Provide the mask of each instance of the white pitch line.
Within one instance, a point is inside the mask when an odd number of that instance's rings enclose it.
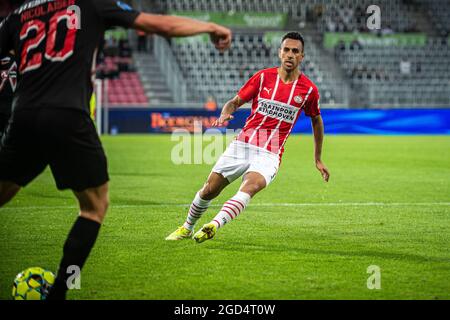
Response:
[[[385,207],[408,206],[450,206],[450,202],[415,202],[395,203],[373,202],[344,202],[322,203],[317,203],[250,203],[250,207],[305,207],[328,206],[332,207],[335,206],[362,206]],[[72,209],[77,209],[77,206],[30,206],[26,207],[12,207],[0,208],[0,212],[4,211],[25,210],[37,210]],[[165,204],[146,204],[138,205],[140,204],[132,205],[111,205],[110,208],[115,208],[119,209],[124,208],[167,207],[189,207],[191,204],[178,204],[174,203],[172,204],[169,203]],[[209,206],[212,207],[222,207],[221,203]]]

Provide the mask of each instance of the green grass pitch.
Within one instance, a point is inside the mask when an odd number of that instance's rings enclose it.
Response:
[[[450,299],[450,136],[326,136],[323,159],[331,171],[331,181],[325,185],[313,164],[313,136],[292,136],[289,141],[280,171],[272,185],[254,198],[246,211],[220,231],[214,240],[199,244],[192,241],[168,242],[163,239],[184,221],[187,211],[187,206],[208,175],[212,165],[173,165],[170,159],[171,149],[177,143],[171,141],[169,135],[142,136],[122,135],[102,138],[109,158],[111,206],[97,242],[82,273],[81,290],[72,290],[67,296],[71,299]],[[63,242],[77,214],[76,203],[70,192],[57,192],[48,169],[9,204],[0,210],[0,299],[9,299],[13,279],[19,271],[32,266],[41,266],[55,271],[61,256]],[[203,224],[213,217],[221,204],[236,192],[239,182],[235,182],[216,199],[199,224]],[[381,289],[368,290],[367,285],[367,268],[373,264],[381,268]]]

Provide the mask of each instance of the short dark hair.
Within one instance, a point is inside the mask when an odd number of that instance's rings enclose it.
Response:
[[[281,43],[282,43],[287,39],[299,40],[302,44],[302,53],[304,50],[304,39],[302,35],[298,32],[290,32],[286,34],[282,37]]]

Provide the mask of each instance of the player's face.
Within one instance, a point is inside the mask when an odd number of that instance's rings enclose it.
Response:
[[[285,39],[281,45],[281,47],[279,50],[279,57],[281,60],[281,64],[284,69],[289,72],[298,68],[304,57],[303,49],[301,41],[292,39]]]

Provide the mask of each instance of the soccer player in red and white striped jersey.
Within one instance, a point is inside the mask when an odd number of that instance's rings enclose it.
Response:
[[[252,102],[252,109],[243,129],[237,137],[230,145],[215,165],[203,188],[197,193],[190,207],[187,218],[184,224],[166,238],[168,240],[179,240],[192,237],[193,229],[198,220],[207,209],[212,199],[218,196],[225,187],[239,177],[243,175],[243,180],[238,193],[225,203],[219,212],[210,223],[206,224],[193,237],[198,243],[212,238],[218,229],[237,217],[247,206],[252,198],[275,178],[280,164],[286,142],[302,111],[311,118],[315,144],[315,164],[326,183],[331,175],[321,159],[322,145],[324,133],[323,122],[320,113],[318,89],[312,81],[300,71],[299,67],[304,57],[304,40],[300,33],[290,32],[283,37],[279,51],[280,67],[271,68],[259,71],[243,86],[235,97],[226,103],[222,110],[220,118],[213,125],[220,126],[233,119],[232,114],[246,102]]]

